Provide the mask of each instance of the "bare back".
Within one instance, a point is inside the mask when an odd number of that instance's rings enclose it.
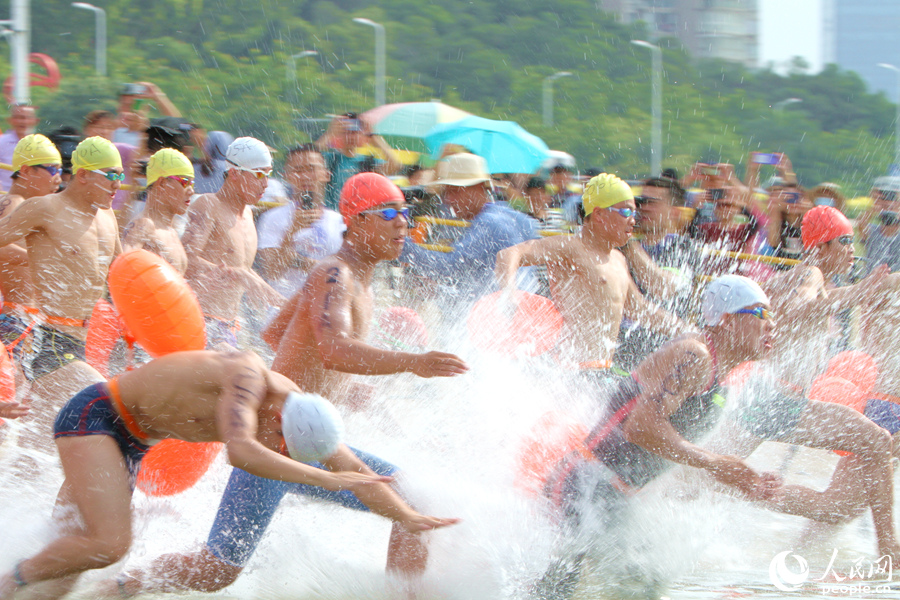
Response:
[[[225,387],[241,366],[245,365],[248,359],[265,376],[267,392],[260,408],[260,414],[265,414],[267,406],[280,407],[289,391],[299,391],[296,385],[276,373],[270,373],[258,356],[238,352],[223,353],[211,351],[178,352],[156,359],[137,369],[120,375],[118,381],[122,401],[126,408],[150,439],[173,438],[196,442],[223,441],[217,424],[218,410]],[[259,440],[272,449],[277,450],[278,436],[269,435],[280,430],[280,426],[261,419],[259,425]],[[270,444],[264,442],[271,437]]]
[[[275,320],[281,320],[285,329],[277,348],[277,353],[272,365],[273,370],[285,375],[306,391],[323,395],[338,404],[348,391],[349,379],[347,374],[328,368],[323,358],[322,347],[322,337],[339,321],[347,325],[343,334],[354,340],[364,341],[368,336],[373,307],[373,293],[371,287],[354,276],[353,270],[342,260],[334,256],[319,262],[311,272],[305,284]]]
[[[246,206],[237,213],[221,202],[215,194],[205,194],[195,201],[189,214],[189,225],[183,240],[185,249],[189,256],[193,254],[197,258],[217,266],[235,267],[250,270],[255,258],[257,246],[257,236],[250,207]],[[215,272],[198,272],[191,270],[188,274],[188,280],[197,295],[205,315],[226,320],[236,319],[245,288],[229,279],[224,279]]]
[[[33,287],[27,257],[26,241],[23,237],[18,242],[0,248],[0,291],[4,302],[25,306],[32,306],[34,301]],[[6,194],[0,201],[0,218],[6,217],[22,204],[25,200],[22,196]]]

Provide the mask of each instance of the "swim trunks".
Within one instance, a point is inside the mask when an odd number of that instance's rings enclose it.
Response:
[[[236,349],[238,348],[237,334],[240,330],[240,324],[235,320],[228,321],[214,317],[205,316],[204,318],[206,325],[206,338],[207,342],[206,349],[212,349],[219,344],[223,343]]]
[[[892,436],[900,430],[900,398],[881,394],[873,394],[874,397],[868,400],[865,407],[864,415],[881,427],[889,431]]]
[[[79,437],[93,435],[106,435],[112,437],[117,444],[124,458],[129,472],[132,489],[139,469],[141,460],[150,447],[144,439],[134,436],[126,425],[129,416],[126,411],[123,418],[114,406],[114,395],[106,383],[97,383],[84,389],[68,401],[58,414],[54,426],[54,439],[66,437]]]
[[[367,507],[350,491],[333,492],[320,487],[261,478],[234,467],[220,504],[218,511],[207,541],[208,550],[220,560],[234,566],[244,568],[261,540],[285,494],[292,493],[339,504],[347,508],[362,511],[368,511]],[[367,453],[351,448],[358,458],[378,475],[390,475],[398,470],[395,466]],[[310,463],[315,467],[325,469],[320,463]]]
[[[21,363],[27,355],[31,348],[33,335],[32,330],[35,323],[34,319],[22,316],[14,311],[11,311],[0,314],[0,340],[15,361]]]
[[[86,342],[44,324],[37,324],[33,330],[32,352],[26,360],[24,373],[31,382],[75,361],[86,361],[85,350]]]

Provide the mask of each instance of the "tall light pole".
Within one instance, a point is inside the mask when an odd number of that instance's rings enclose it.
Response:
[[[895,121],[895,161],[894,159],[895,168],[900,168],[900,68],[892,64],[884,63],[878,63],[877,66],[891,70],[895,72],[897,76],[897,111]]]
[[[376,81],[375,94],[375,102],[376,106],[380,106],[386,103],[385,94],[385,73],[386,69],[385,48],[385,31],[384,26],[366,18],[354,18],[353,21],[357,23],[373,27],[375,30],[375,77]]]
[[[95,58],[97,74],[104,78],[107,74],[106,48],[107,44],[106,13],[104,9],[100,8],[88,3],[80,2],[72,2],[73,7],[91,11],[95,13]]]
[[[544,127],[549,128],[553,126],[553,82],[558,79],[563,77],[572,76],[572,72],[562,71],[546,77],[543,82],[543,119]]]
[[[296,77],[296,60],[318,55],[318,51],[306,50],[291,56],[288,61],[287,78],[288,83],[292,85],[292,87],[296,85],[297,78]]]
[[[11,63],[13,74],[13,96],[16,104],[28,104],[30,100],[29,56],[30,50],[30,0],[12,0],[10,4],[11,19],[7,20],[0,20],[0,25],[11,25],[11,29],[3,29],[2,37],[10,37],[11,55]]]
[[[652,62],[652,120],[651,143],[651,175],[658,176],[661,172],[662,146],[662,56],[661,49],[657,46],[641,40],[632,40],[631,43],[651,50]]]

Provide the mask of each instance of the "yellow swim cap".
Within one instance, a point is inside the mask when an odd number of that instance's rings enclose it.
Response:
[[[62,162],[61,156],[55,145],[46,137],[40,134],[32,134],[24,137],[18,142],[14,150],[12,161],[13,171],[19,171],[22,166],[45,165],[60,165]]]
[[[582,202],[585,215],[589,215],[597,208],[608,208],[621,202],[625,202],[634,199],[633,193],[629,185],[614,175],[603,173],[592,178],[585,187],[582,197]]]
[[[193,167],[189,159],[182,153],[176,150],[169,148],[164,148],[152,155],[148,162],[146,170],[148,187],[162,177],[175,176],[192,178],[195,176]]]
[[[86,139],[79,143],[72,155],[72,171],[73,175],[82,169],[90,171],[122,167],[121,156],[113,143],[99,136],[94,136]]]

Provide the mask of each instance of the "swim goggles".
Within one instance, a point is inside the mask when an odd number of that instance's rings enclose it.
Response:
[[[188,178],[172,175],[174,176],[167,176],[164,178],[174,180],[181,184],[182,188],[186,188],[194,184],[194,179]]]
[[[847,246],[852,245],[853,241],[853,235],[843,235],[833,239],[838,243],[843,246]]]
[[[392,221],[399,215],[403,217],[406,221],[410,221],[410,209],[406,208],[398,209],[389,207],[387,208],[362,211],[362,214],[378,214],[386,221]]]
[[[606,210],[618,213],[622,217],[627,219],[633,217],[635,214],[635,209],[629,208],[617,208],[607,207]]]
[[[40,164],[42,165],[35,165],[35,167],[43,169],[52,177],[57,175],[62,172],[62,166],[58,165]]]
[[[759,306],[754,308],[747,308],[736,310],[731,314],[750,314],[760,319],[765,320],[774,319],[774,313],[768,309],[764,307]]]
[[[100,170],[91,170],[92,173],[103,175],[107,180],[112,181],[117,181],[122,182],[125,178],[124,172],[120,173],[113,171],[108,172]]]

